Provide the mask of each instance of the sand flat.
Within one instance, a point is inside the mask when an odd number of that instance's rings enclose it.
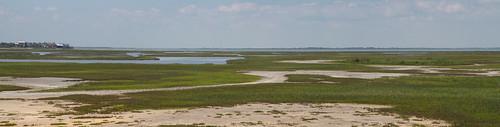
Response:
[[[81,79],[74,78],[70,78],[50,77],[28,78],[24,78],[4,77],[0,77],[0,84],[5,85],[11,85],[25,87],[35,89],[49,89],[65,87],[77,84],[83,82]]]
[[[447,73],[443,71],[472,71],[470,72],[463,72],[458,74],[460,74],[481,76],[500,76],[500,71],[496,71],[496,69],[462,69],[446,68],[438,67],[422,66],[418,66],[398,65],[369,65],[367,66],[373,67],[380,68],[384,70],[397,70],[401,71],[408,70],[414,70],[419,71],[423,73],[427,73],[432,74],[430,73],[437,74],[443,74]],[[481,66],[483,65],[479,65],[474,64],[470,66]]]
[[[410,127],[415,125],[436,126],[450,126],[447,122],[440,120],[433,120],[429,119],[412,117],[405,119],[396,114],[378,112],[377,109],[384,108],[391,108],[390,106],[378,105],[338,103],[324,103],[320,104],[298,103],[283,103],[279,104],[257,103],[251,103],[225,107],[213,106],[200,108],[184,109],[148,110],[143,110],[132,112],[126,112],[111,114],[62,115],[51,118],[46,117],[47,114],[39,114],[23,116],[22,114],[9,116],[2,116],[0,120],[10,120],[11,123],[15,123],[20,126],[25,125],[48,126],[54,123],[65,123],[68,125],[81,125],[116,126],[147,126],[170,125],[195,125],[234,126],[249,126],[253,127],[268,126],[309,126],[313,127],[336,126],[344,127],[359,126],[373,126],[396,125],[406,127]]]
[[[414,70],[421,71],[423,73],[443,73],[440,71],[451,70],[455,70],[451,68],[441,68],[425,66],[416,66],[398,65],[368,65],[369,67],[373,67],[380,68],[386,70]]]

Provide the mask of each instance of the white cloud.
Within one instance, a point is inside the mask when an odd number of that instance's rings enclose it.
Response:
[[[159,13],[160,11],[160,9],[156,8],[150,8],[150,11],[154,13]]]
[[[390,3],[387,3],[386,6],[383,7],[383,15],[387,17],[410,17],[414,15],[414,11],[412,8],[411,4],[405,1],[390,1]]]
[[[437,8],[437,10],[448,13],[454,13],[464,11],[465,9],[463,5],[458,3],[454,3],[450,4],[440,4]]]
[[[34,7],[33,10],[36,11],[53,11],[51,12],[56,11],[59,9],[55,7],[47,7],[45,8],[37,6],[38,7]]]
[[[37,6],[37,7],[32,8],[36,11],[42,11],[43,9],[42,8]]]
[[[10,19],[10,21],[18,23],[24,22],[28,22],[29,20],[29,18],[24,16],[22,16],[16,15],[18,16],[12,16],[14,17]]]
[[[62,19],[63,15],[62,16],[58,10],[60,9],[56,7],[45,7],[35,6],[37,7],[33,7],[33,11],[35,12],[37,16],[45,17],[54,21],[60,21]],[[25,17],[29,17],[31,16],[27,16]]]
[[[350,8],[358,7],[358,4],[356,3],[350,3],[346,5]]]
[[[258,8],[256,4],[252,3],[234,3],[230,5],[222,5],[218,7],[218,11],[223,12],[238,12],[252,10],[256,10]]]
[[[58,9],[59,8],[51,7],[47,7],[46,10],[49,11],[57,11]]]
[[[416,7],[421,10],[429,12],[433,12],[452,13],[456,13],[465,11],[465,7],[463,4],[459,3],[452,3],[445,1],[433,1],[417,0],[416,3]]]
[[[118,8],[114,8],[110,10],[112,15],[121,16],[153,16],[158,15],[160,13],[160,9],[154,8],[147,9],[141,10],[142,9],[136,10],[122,9]]]
[[[0,16],[3,16],[8,14],[7,11],[0,8]]]
[[[301,4],[304,6],[314,6],[318,5],[318,3],[312,2],[311,3],[307,3]]]
[[[478,0],[479,3],[484,4],[489,4],[496,3],[500,3],[500,0]]]
[[[196,5],[190,4],[192,5],[188,5],[179,9],[178,10],[179,13],[191,13],[195,12],[198,8]]]
[[[56,21],[60,20],[60,15],[58,14],[54,14],[51,16],[52,20]]]

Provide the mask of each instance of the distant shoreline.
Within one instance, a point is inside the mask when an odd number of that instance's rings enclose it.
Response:
[[[374,51],[392,51],[396,52],[401,51],[500,51],[500,47],[490,48],[370,48],[314,48],[126,48],[104,47],[74,47],[74,49],[85,50],[124,50],[147,51],[260,51],[271,52],[275,51],[290,52],[313,52],[346,51],[365,51],[369,52]]]

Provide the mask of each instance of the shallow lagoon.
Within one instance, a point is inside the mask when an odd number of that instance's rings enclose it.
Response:
[[[86,63],[84,64],[91,63],[113,63],[134,64],[227,64],[227,60],[243,59],[243,57],[158,57],[157,56],[158,60],[46,60],[24,59],[0,59],[0,62],[39,62],[60,63]]]

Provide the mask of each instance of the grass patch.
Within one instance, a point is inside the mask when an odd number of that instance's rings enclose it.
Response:
[[[100,82],[91,82],[72,86],[65,88],[60,89],[46,90],[49,91],[66,91],[89,90],[112,90],[135,89],[144,89],[161,88],[183,86],[190,86],[209,85],[220,84],[233,83],[248,82],[258,80],[258,77],[236,73],[236,72],[223,71],[221,72],[180,72],[181,74],[171,76],[167,76],[154,80],[111,80]]]
[[[59,125],[67,125],[67,123],[51,123],[50,125],[58,126]]]
[[[25,90],[29,89],[29,88],[17,86],[7,85],[0,85],[0,92],[5,91],[14,91],[21,90]]]
[[[214,88],[210,88],[176,91],[163,91],[126,94],[130,99],[118,99],[118,96],[106,96],[72,95],[54,99],[63,99],[92,104],[74,109],[82,113],[96,112],[107,113],[118,111],[128,111],[142,109],[154,109],[179,108],[209,106],[228,106],[253,102],[282,103],[358,103],[392,105],[396,107],[391,109],[385,109],[384,111],[394,112],[406,115],[415,115],[429,118],[442,119],[452,122],[456,126],[500,126],[500,95],[499,78],[491,77],[460,77],[438,76],[415,76],[393,79],[388,78],[371,80],[361,80],[349,82],[343,82],[336,84],[316,84],[312,83],[298,84],[267,84],[247,86],[237,86]],[[115,106],[120,108],[106,108]]]
[[[127,55],[126,53],[131,52],[138,52],[136,51],[128,51],[106,50],[97,50],[99,51],[91,50],[86,50],[64,49],[3,49],[4,51],[0,53],[0,59],[72,59],[76,60],[80,59],[103,60],[152,60],[156,58],[155,56],[145,56],[135,57]],[[35,54],[31,52],[51,52],[51,54],[43,55]],[[155,51],[145,51],[142,53],[158,53]]]
[[[7,123],[3,124],[0,124],[0,126],[16,126],[18,124],[12,123]]]
[[[130,64],[75,64],[53,63],[0,63],[0,76],[29,77],[58,77],[79,78],[97,82],[89,82],[61,89],[51,90],[49,91],[62,91],[85,90],[106,90],[129,89],[140,89],[159,88],[181,86],[207,85],[218,84],[231,83],[248,82],[258,80],[258,77],[254,76],[246,75],[239,73],[238,70],[230,66],[220,65],[212,65],[208,64],[204,65],[152,65]]]

